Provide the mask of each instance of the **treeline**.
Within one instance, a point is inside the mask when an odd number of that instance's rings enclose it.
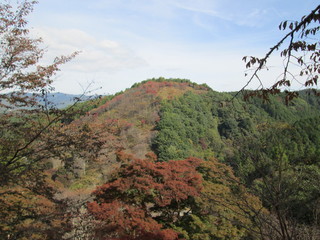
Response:
[[[160,78],[155,78],[147,79],[138,83],[133,84],[131,88],[135,88],[145,84],[151,81],[152,82],[156,82],[160,83],[167,82],[182,83],[186,83],[190,86],[195,87],[200,87],[204,88],[208,90],[211,89],[208,85],[204,83],[205,84],[200,84],[193,82],[188,79],[173,78],[169,78],[159,77]]]

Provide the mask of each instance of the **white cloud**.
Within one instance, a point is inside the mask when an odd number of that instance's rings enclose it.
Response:
[[[129,87],[134,83],[150,78],[163,76],[169,78],[186,78],[199,83],[206,83],[216,90],[234,90],[239,89],[245,84],[244,73],[244,65],[241,61],[241,57],[252,51],[230,49],[225,45],[218,45],[214,44],[193,46],[187,44],[178,46],[176,43],[167,43],[146,39],[138,45],[134,43],[131,47],[135,49],[135,52],[124,46],[119,42],[106,39],[100,40],[94,38],[85,32],[77,29],[62,29],[42,28],[36,30],[37,34],[43,37],[44,42],[48,47],[48,55],[52,57],[81,50],[81,54],[69,63],[62,67],[62,72],[59,73],[55,82],[56,91],[75,93],[80,93],[93,79],[95,83],[94,88],[101,86],[103,89],[97,93],[103,94],[108,93],[114,93]]]
[[[255,55],[261,48],[260,43],[276,35],[268,32],[249,31],[250,27],[255,27],[268,21],[267,16],[271,21],[275,13],[270,15],[271,9],[265,7],[276,0],[265,1],[247,0],[245,4],[241,1],[225,0],[112,0],[78,1],[85,7],[78,11],[67,12],[63,4],[79,3],[75,0],[61,1],[57,4],[51,0],[46,0],[42,4],[51,1],[54,6],[59,6],[58,10],[52,11],[51,16],[46,18],[38,16],[36,26],[42,26],[35,29],[37,35],[43,37],[45,45],[48,46],[48,56],[52,58],[62,54],[67,55],[74,51],[81,51],[80,55],[64,66],[59,74],[55,85],[57,91],[77,93],[81,92],[79,85],[85,86],[92,80],[96,81],[96,86],[103,86],[102,93],[113,93],[129,87],[135,82],[149,78],[162,76],[167,77],[187,78],[200,83],[206,83],[214,89],[223,91],[240,89],[245,83],[244,73],[245,69],[241,58],[245,55]],[[59,19],[48,24],[49,19]],[[245,31],[240,26],[249,26]],[[269,49],[268,45],[263,49]]]
[[[76,51],[80,51],[80,54],[70,63],[68,63],[66,70],[69,71],[92,72],[107,72],[112,73],[123,69],[140,67],[146,65],[146,62],[132,50],[118,42],[106,39],[102,40],[97,39],[82,30],[74,29],[39,28],[34,30],[35,33],[43,38],[44,43],[48,49],[48,57],[51,58],[61,55],[67,55]]]
[[[69,55],[77,50],[81,52],[76,58],[60,67],[62,71],[58,73],[54,80],[55,91],[72,93],[77,94],[82,92],[92,81],[94,82],[93,89],[103,87],[103,90],[96,92],[101,94],[112,93],[119,91],[128,86],[119,84],[119,76],[123,76],[122,73],[126,73],[138,70],[148,65],[147,62],[128,47],[119,42],[107,39],[98,39],[83,31],[78,29],[61,29],[44,27],[33,29],[31,34],[35,37],[42,37],[44,46],[47,50],[44,59],[41,60],[43,64],[50,64],[56,56]]]

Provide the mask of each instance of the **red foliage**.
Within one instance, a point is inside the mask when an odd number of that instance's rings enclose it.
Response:
[[[159,90],[159,83],[151,81],[148,82],[143,85],[142,86],[146,93],[152,95],[157,95],[157,94]]]
[[[146,159],[147,159],[151,161],[154,161],[154,163],[157,159],[157,155],[153,152],[149,152],[145,155]]]
[[[168,87],[172,87],[173,86],[173,82],[164,82],[164,86]]]
[[[188,198],[198,196],[202,188],[202,177],[195,169],[201,164],[201,160],[194,158],[190,158],[185,160],[164,162],[155,162],[151,157],[149,160],[135,159],[131,156],[119,152],[118,157],[124,159],[126,163],[120,169],[118,175],[118,179],[107,183],[97,188],[93,193],[97,200],[88,204],[88,210],[96,219],[102,221],[103,225],[96,231],[103,232],[108,236],[113,237],[115,235],[125,237],[120,239],[148,239],[171,240],[178,239],[178,233],[170,229],[162,229],[162,225],[157,222],[154,216],[158,215],[163,215],[167,216],[171,214],[171,217],[166,217],[167,221],[174,221],[175,217],[188,206],[184,203]],[[176,203],[182,208],[177,208]],[[153,209],[158,210],[155,213]],[[128,164],[129,159],[132,161]]]
[[[158,223],[150,217],[146,215],[146,212],[139,208],[128,204],[126,204],[120,201],[115,200],[110,203],[103,203],[99,204],[95,202],[88,203],[88,207],[89,211],[96,219],[101,220],[106,224],[107,229],[112,230],[111,235],[130,236],[134,239],[138,236],[143,236],[147,232],[161,232],[162,225]]]
[[[141,125],[144,125],[148,122],[144,119],[140,120]]]
[[[145,92],[146,93],[152,95],[157,95],[160,89],[166,87],[180,86],[179,85],[179,84],[167,81],[161,82],[149,81],[142,85],[141,87]],[[185,86],[181,83],[180,84],[181,86]]]

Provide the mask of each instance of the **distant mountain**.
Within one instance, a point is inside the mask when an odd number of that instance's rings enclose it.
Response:
[[[47,105],[48,107],[52,107],[61,109],[66,107],[74,103],[75,101],[80,99],[81,102],[89,100],[91,98],[90,96],[82,95],[78,94],[78,95],[73,94],[69,94],[57,92],[55,93],[48,93],[47,96],[40,97],[36,97],[38,103],[42,105],[48,104]],[[27,93],[26,96],[31,97],[32,97],[32,94],[31,93]],[[3,99],[3,104],[8,105],[8,103],[4,100]],[[14,109],[16,108],[15,106]]]
[[[52,105],[58,108],[64,108],[72,104],[79,98],[83,101],[87,100],[91,97],[83,95],[68,94],[59,92],[57,92],[55,93],[49,93],[47,96],[47,101]],[[41,99],[42,102],[45,102],[43,101],[45,100]]]

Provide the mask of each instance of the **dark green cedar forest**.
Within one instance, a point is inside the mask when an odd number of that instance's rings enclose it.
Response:
[[[214,91],[205,84],[197,84],[185,79],[147,79],[118,94],[81,101],[84,96],[77,96],[75,103],[62,109],[57,108],[49,102],[47,96],[51,89],[52,78],[62,66],[78,54],[56,58],[52,64],[45,66],[38,64],[45,51],[40,48],[41,39],[33,39],[29,36],[25,18],[32,10],[35,2],[24,1],[15,13],[8,4],[1,4],[0,9],[3,16],[0,20],[1,47],[0,78],[0,238],[6,240],[58,240],[62,239],[83,240],[232,240],[301,240],[320,239],[320,106],[318,92],[312,89],[296,92],[280,92],[277,86],[290,84],[286,79],[270,88],[257,91],[222,93]],[[310,21],[309,16],[301,20],[301,25],[291,26],[291,37]],[[257,71],[262,68],[269,55],[262,59],[250,58],[248,67],[258,62]],[[302,42],[297,46],[293,45],[286,54],[291,54],[291,50],[305,47],[311,51],[316,50]],[[312,75],[305,87],[317,85],[317,77]],[[312,15],[313,19],[318,19],[319,6]],[[319,29],[310,29],[306,35],[316,33]],[[318,70],[318,63],[310,71],[314,73]]]

